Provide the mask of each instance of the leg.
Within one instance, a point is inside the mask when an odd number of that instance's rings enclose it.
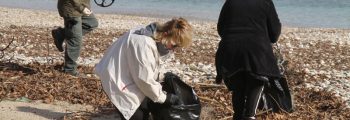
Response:
[[[247,83],[245,79],[245,74],[242,72],[238,73],[231,79],[234,80],[235,80],[235,85],[231,85],[235,89],[232,92],[232,103],[234,112],[234,116],[233,118],[234,120],[238,120],[242,119],[244,111],[245,101],[245,84]]]
[[[117,120],[126,120],[121,112],[117,109],[117,113],[118,115],[116,119]]]
[[[98,27],[98,22],[94,15],[95,14],[92,14],[88,16],[82,16],[82,21],[83,35],[87,34],[89,32]]]
[[[54,43],[56,47],[59,51],[59,52],[63,52],[63,43],[65,38],[64,29],[60,27],[57,27],[51,31],[52,36],[54,39]]]
[[[77,69],[77,62],[76,62],[80,54],[81,47],[82,43],[82,36],[83,32],[82,27],[82,22],[81,17],[67,17],[69,18],[64,18],[65,24],[65,31],[66,43],[65,58],[64,71],[73,75],[77,74],[76,67]]]
[[[141,108],[141,106],[140,106],[131,117],[129,120],[145,120],[143,119],[147,120],[149,119],[145,119],[144,114],[144,113]],[[121,112],[118,110],[117,113],[119,117],[118,119],[117,117],[117,120],[121,119],[122,120],[126,120]]]
[[[136,111],[134,114],[130,119],[131,120],[148,120],[150,111],[149,112],[148,105],[150,99],[146,97],[142,102],[140,106]]]
[[[143,120],[144,119],[143,112],[141,109],[137,109],[130,119],[131,120]]]
[[[236,91],[232,92],[232,103],[234,112],[234,116],[233,118],[234,120],[238,120],[242,119],[242,117],[244,110],[245,99],[244,92],[244,88],[243,91],[237,89]]]
[[[259,102],[260,98],[264,88],[264,82],[260,80],[258,80],[254,78],[250,77],[250,79],[248,79],[248,83],[246,87],[246,104],[245,108],[244,117],[248,119],[255,119],[256,112]]]

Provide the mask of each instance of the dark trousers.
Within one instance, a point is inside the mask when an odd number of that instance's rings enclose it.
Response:
[[[77,64],[77,60],[80,54],[82,45],[82,37],[87,33],[91,31],[98,26],[98,22],[94,15],[92,13],[90,16],[74,17],[65,17],[64,20],[64,26],[65,24],[64,31],[64,37],[66,41],[66,46],[65,55],[64,60],[65,58],[64,71],[67,72],[76,72]]]
[[[232,92],[232,101],[234,113],[234,120],[238,120],[245,119],[251,117],[255,117],[259,101],[264,88],[264,81],[259,78],[263,76],[257,76],[250,73],[237,73],[232,79],[236,85],[234,85],[234,89]]]
[[[149,98],[145,98],[138,109],[136,111],[131,117],[129,120],[148,120],[150,116],[149,114],[150,114],[149,108],[148,107],[150,100]],[[118,111],[119,116],[121,116],[121,120],[126,120],[120,112]]]

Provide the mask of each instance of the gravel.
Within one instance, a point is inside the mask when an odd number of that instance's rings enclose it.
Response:
[[[288,78],[289,82],[294,82],[298,83],[291,86],[293,90],[304,88],[317,92],[326,91],[332,93],[334,97],[340,98],[344,101],[348,108],[350,108],[350,29],[316,28],[297,28],[283,27],[281,36],[278,42],[279,49],[284,60],[289,63],[284,67],[298,75],[294,78]],[[43,64],[62,63],[63,59],[63,54],[58,52],[52,43],[49,31],[55,26],[62,26],[63,21],[56,12],[4,8],[0,6],[0,37],[1,41],[0,46],[0,50],[5,47],[13,39],[15,40],[8,49],[4,52],[5,56],[0,61],[11,61],[26,64],[37,62]],[[215,52],[220,39],[216,31],[216,23],[205,21],[190,21],[194,28],[195,35],[193,44],[190,48],[186,48],[175,52],[174,56],[168,56],[171,58],[163,61],[164,72],[169,71],[179,74],[186,82],[195,83],[200,83],[213,81],[216,75],[214,61]],[[146,25],[152,22],[157,21],[163,22],[172,19],[162,18],[155,18],[132,16],[109,14],[97,14],[96,16],[100,24],[99,28],[84,38],[84,44],[83,53],[78,61],[80,65],[93,67],[103,55],[108,46],[124,32],[136,26]],[[178,54],[181,52],[185,54]]]

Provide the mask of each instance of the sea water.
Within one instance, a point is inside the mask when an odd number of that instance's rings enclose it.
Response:
[[[115,0],[115,2],[112,6],[104,8],[94,4],[93,0],[92,0],[93,8],[92,8],[95,13],[123,14],[144,16],[161,17],[182,17],[190,19],[195,19],[213,21],[217,21],[222,6],[225,0]],[[339,28],[350,29],[350,0],[273,0],[282,24],[286,26],[299,27],[308,27],[331,28]],[[0,0],[0,6],[5,7],[10,7],[32,9],[53,10],[57,10],[57,0]]]

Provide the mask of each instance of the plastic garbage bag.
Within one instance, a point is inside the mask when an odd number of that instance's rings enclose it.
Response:
[[[268,84],[264,86],[266,87],[265,88],[261,97],[258,109],[262,110],[266,112],[272,111],[273,112],[278,112],[282,111],[283,112],[290,113],[294,111],[294,103],[292,94],[290,90],[286,81],[286,79],[282,78],[280,79],[274,79],[270,80]]]
[[[155,120],[199,120],[200,118],[201,107],[200,102],[198,97],[192,88],[192,87],[183,82],[178,76],[172,73],[166,73],[165,76],[163,84],[162,82],[163,87],[162,87],[164,91],[178,95],[180,100],[182,104],[178,105],[170,105],[172,106],[155,103],[151,103],[150,106],[150,110],[152,114],[152,118]]]
[[[275,78],[274,80],[272,77],[266,85],[261,97],[258,109],[259,109],[265,112],[270,112],[268,111],[277,112],[281,112],[292,113],[294,110],[294,104],[293,91],[290,90],[287,82],[286,77],[281,77],[283,78]],[[278,61],[278,66],[281,72],[282,76],[286,76],[285,70],[286,72],[285,66],[289,63],[283,57],[283,55],[279,46],[277,42],[276,44],[272,44],[274,49],[273,51]]]

